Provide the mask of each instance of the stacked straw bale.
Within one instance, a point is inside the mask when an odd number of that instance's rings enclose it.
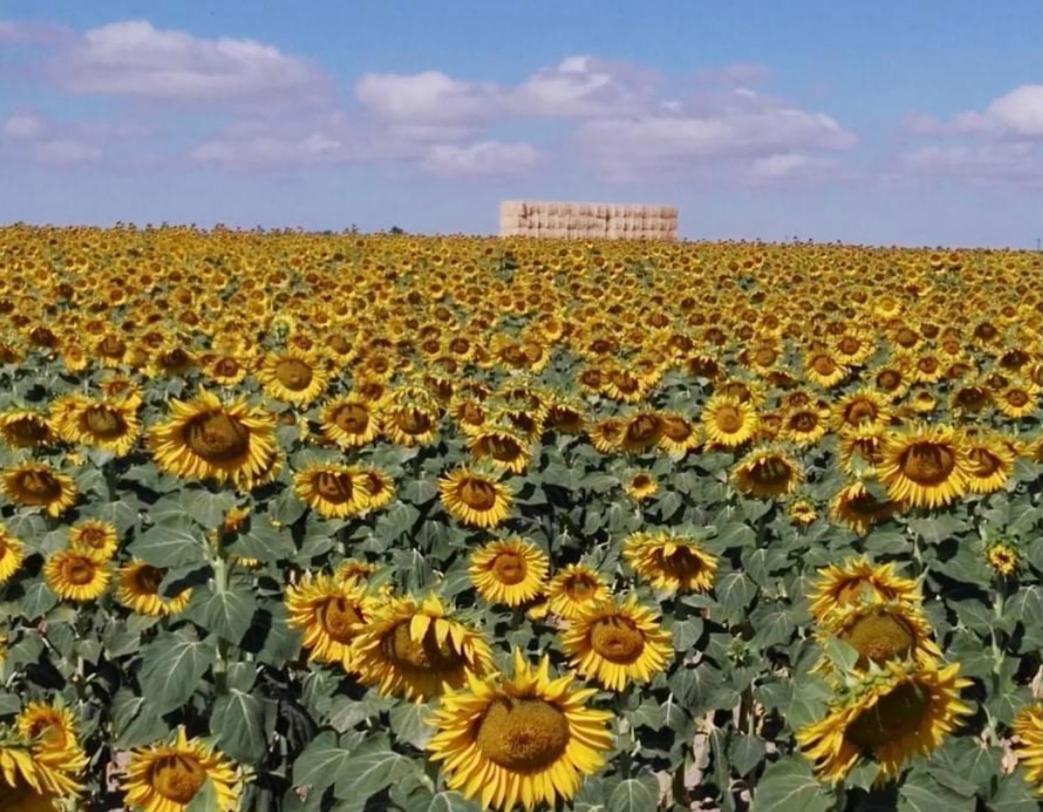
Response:
[[[591,239],[600,238],[623,239],[676,240],[678,216],[676,207],[665,206],[591,203],[523,201],[502,201],[500,209],[500,236],[523,236],[564,239]]]

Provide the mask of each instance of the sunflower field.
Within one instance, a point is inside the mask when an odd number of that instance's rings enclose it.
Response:
[[[620,812],[665,810],[1034,812],[1043,796],[1043,274],[1038,253],[994,250],[920,250],[808,244],[595,242],[119,227],[114,230],[15,226],[0,229],[0,810],[143,810],[147,812],[549,809]]]

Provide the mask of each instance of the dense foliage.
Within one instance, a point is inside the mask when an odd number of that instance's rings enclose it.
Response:
[[[814,245],[595,243],[151,229],[0,229],[0,809],[456,810],[561,804],[574,810],[743,809],[771,812],[879,809],[1032,812],[1043,780],[1043,479],[1043,298],[1039,255],[1006,251],[933,251]]]

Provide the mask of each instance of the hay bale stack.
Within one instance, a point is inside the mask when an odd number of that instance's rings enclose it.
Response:
[[[530,236],[559,239],[630,239],[677,240],[678,213],[676,207],[595,203],[575,203],[551,201],[502,201],[500,209],[500,236]]]

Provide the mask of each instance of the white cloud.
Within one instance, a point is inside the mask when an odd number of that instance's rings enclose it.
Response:
[[[467,82],[454,79],[439,71],[427,71],[415,74],[365,74],[356,83],[356,97],[383,119],[396,122],[432,123],[469,122],[476,121],[495,115],[499,106],[500,92],[495,85]]]
[[[0,43],[7,43],[21,45],[49,45],[71,39],[74,35],[70,29],[60,25],[27,21],[0,20]]]
[[[538,166],[541,160],[540,154],[532,145],[522,142],[483,141],[465,145],[437,145],[432,147],[421,165],[434,174],[449,177],[499,176],[513,175],[526,172]]]
[[[58,87],[77,93],[119,95],[168,100],[227,101],[245,101],[280,96],[291,98],[298,94],[310,94],[324,81],[320,74],[304,62],[281,53],[276,47],[252,40],[223,37],[215,39],[200,38],[180,31],[158,29],[146,20],[116,22],[89,30],[68,47],[60,50],[48,65],[47,73]]]
[[[897,164],[905,173],[956,179],[980,184],[1013,183],[1034,186],[1043,185],[1043,154],[1038,145],[1027,142],[990,141],[976,144],[933,144],[905,151],[899,154]]]
[[[75,139],[61,138],[55,138],[42,141],[36,144],[33,153],[36,160],[42,163],[63,166],[69,166],[92,163],[101,159],[103,152],[99,146]]]
[[[1022,136],[1033,137],[1043,137],[1043,84],[1027,84],[1019,87],[992,102],[987,109],[987,115],[1012,133]]]
[[[33,113],[15,113],[4,120],[2,128],[4,135],[17,139],[33,139],[42,135],[46,127],[45,121],[39,116]]]
[[[632,114],[646,109],[652,104],[659,78],[655,72],[629,64],[609,62],[585,55],[567,57],[554,67],[540,69],[507,94],[503,105],[517,114],[535,116],[561,116],[581,118]]]

